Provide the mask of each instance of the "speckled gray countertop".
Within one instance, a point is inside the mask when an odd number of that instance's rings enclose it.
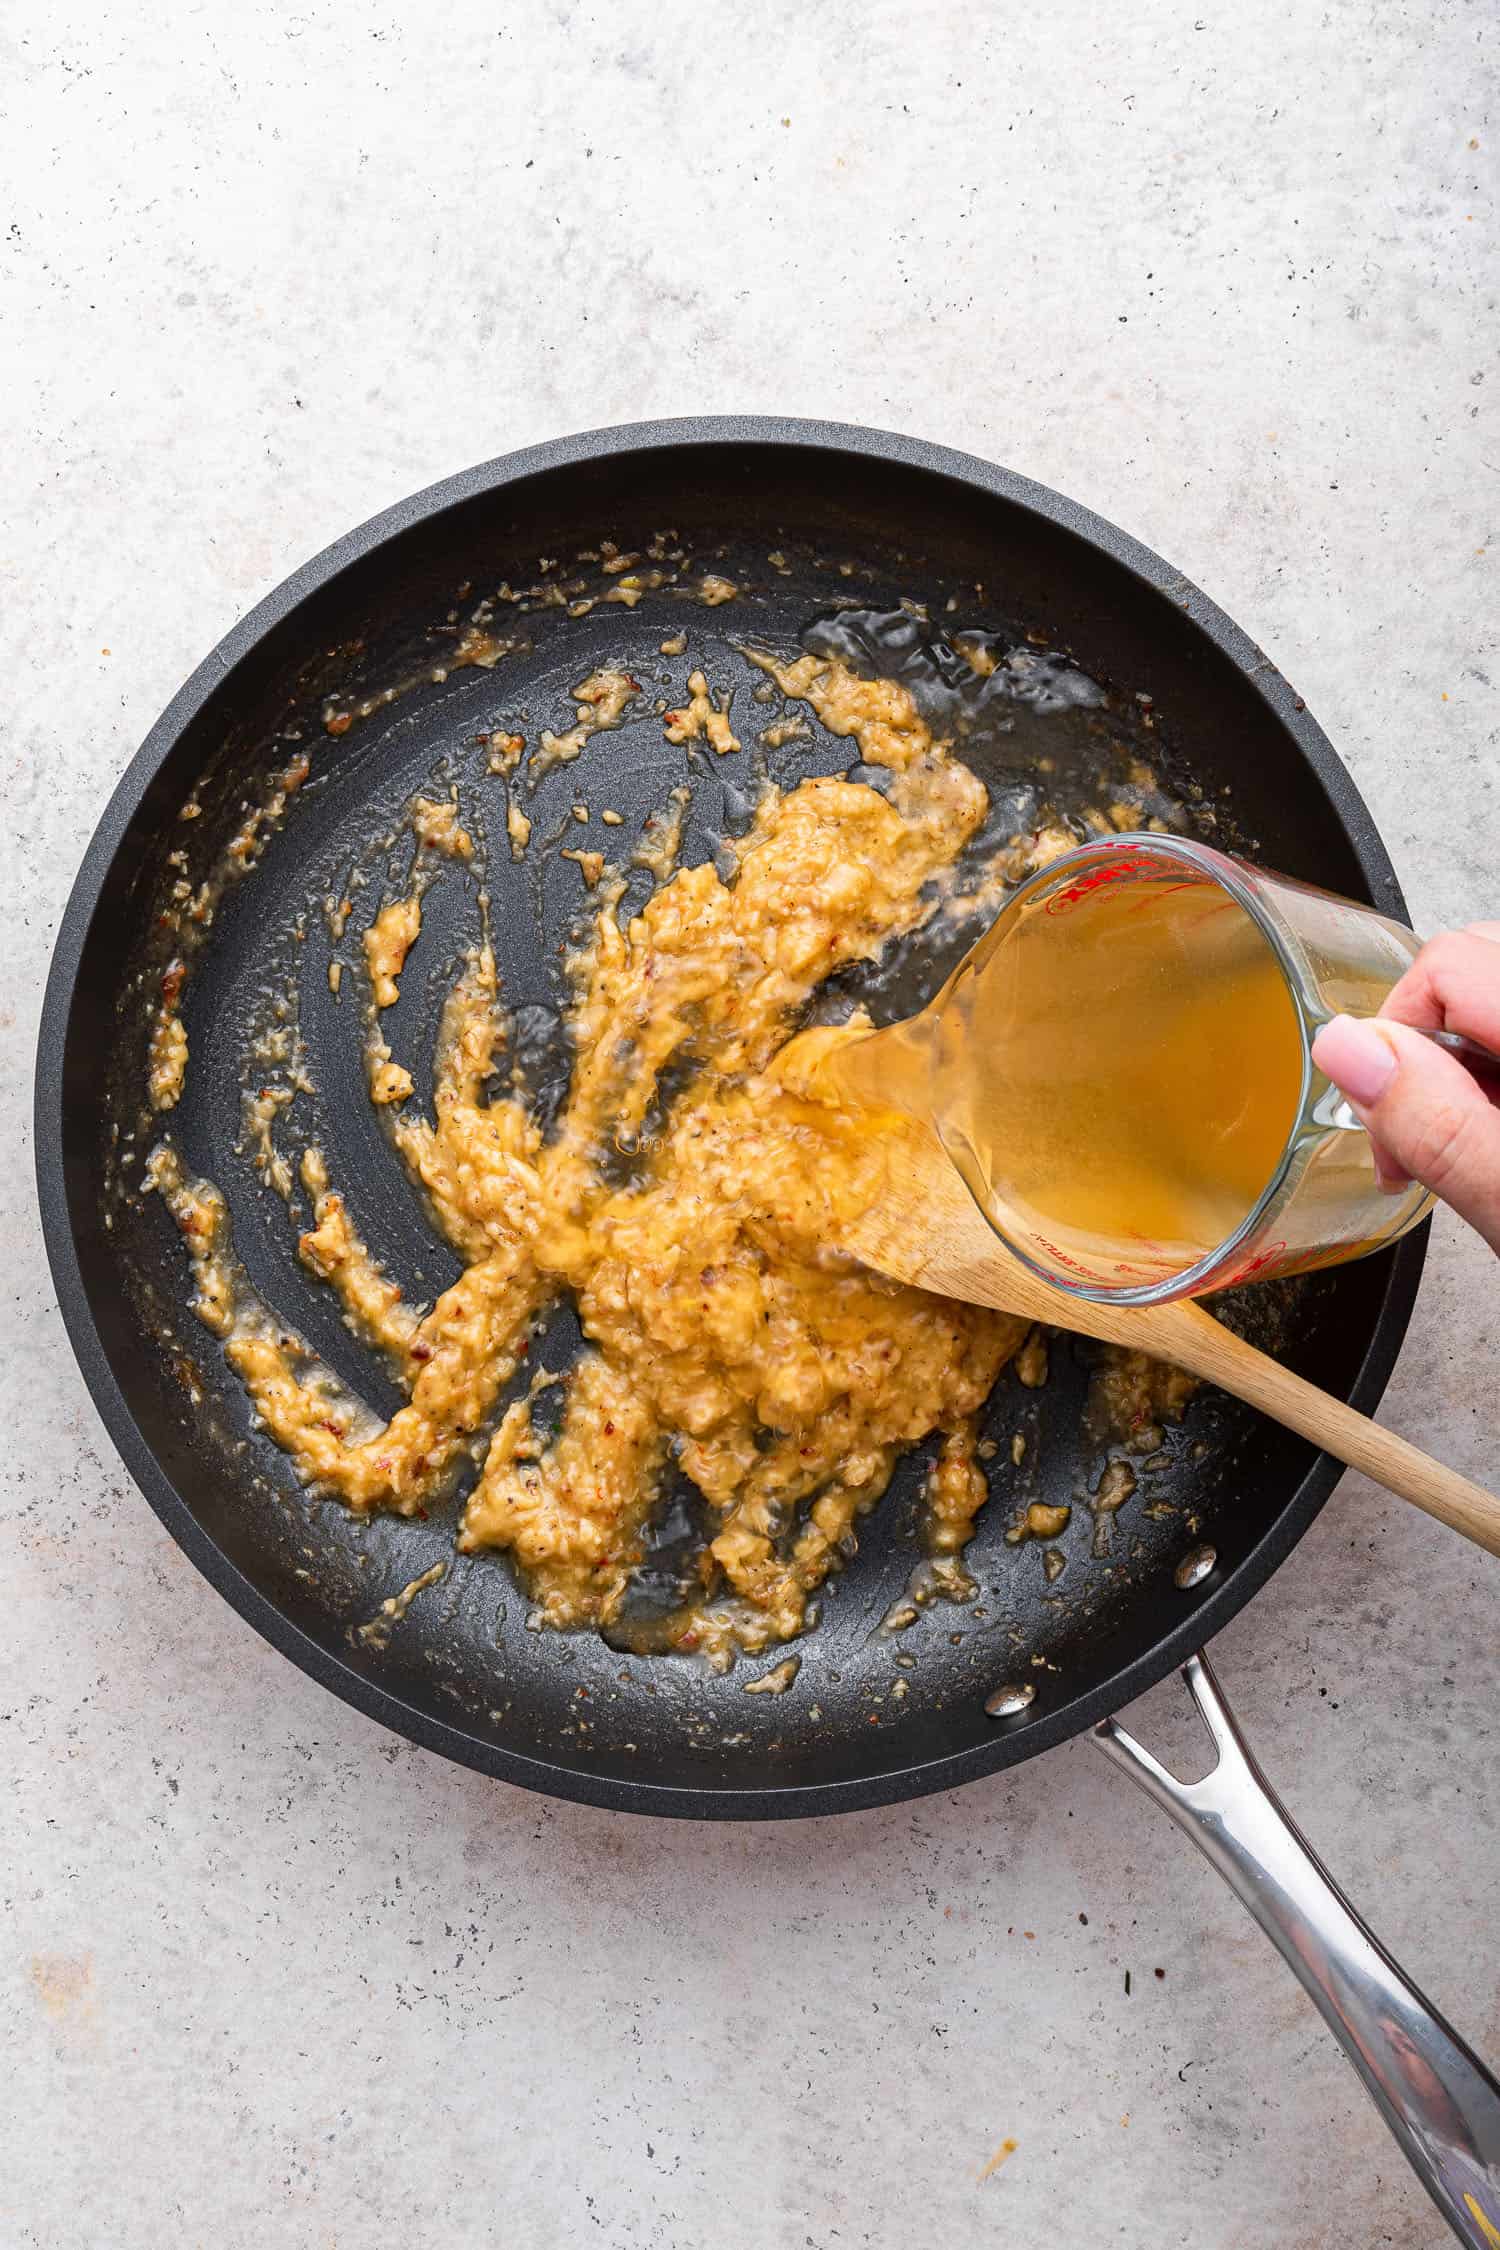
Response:
[[[1144,0],[1130,10],[661,1],[652,11],[531,0],[500,7],[13,4],[4,15],[0,854],[9,966],[0,999],[5,1811],[0,2244],[330,2250],[371,2242],[828,2250],[945,2240],[1208,2250],[1435,2245],[1442,2231],[1300,1991],[1191,1849],[1082,1742],[958,1796],[819,1824],[696,1831],[542,1802],[450,1767],[381,1733],[275,1657],[193,1572],[125,1478],[73,1367],[45,1271],[30,1182],[29,1070],[47,951],[83,840],[132,748],[180,679],[239,613],[306,555],[384,503],[474,459],[568,429],[679,411],[757,409],[871,421],[981,452],[1083,499],[1166,554],[1238,618],[1298,684],[1370,800],[1424,926],[1496,912],[1496,506],[1495,23],[1483,7]],[[1396,1953],[1492,2059],[1500,2055],[1495,1771],[1500,1589],[1493,1566],[1351,1474],[1289,1564],[1217,1645],[1222,1678],[1296,1814]],[[1494,1265],[1444,1219],[1384,1419],[1492,1483],[1500,1360]],[[1178,1697],[1159,1689],[1131,1722],[1171,1746],[1187,1738]]]

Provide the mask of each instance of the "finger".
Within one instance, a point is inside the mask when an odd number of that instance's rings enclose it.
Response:
[[[1383,1019],[1424,1028],[1439,1028],[1464,1034],[1494,1051],[1500,1051],[1500,922],[1480,923],[1462,931],[1442,933],[1428,942],[1383,1002],[1380,1013]]]
[[[1411,1184],[1411,1177],[1384,1146],[1372,1136],[1371,1146],[1378,1186],[1385,1192],[1393,1194],[1404,1193]]]
[[[1500,1116],[1462,1064],[1403,1023],[1338,1016],[1322,1028],[1313,1045],[1313,1061],[1342,1090],[1381,1154],[1377,1161],[1382,1171],[1403,1172],[1431,1189],[1472,1225],[1500,1253]]]

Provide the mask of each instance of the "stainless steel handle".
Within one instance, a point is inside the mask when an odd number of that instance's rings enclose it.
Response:
[[[1219,1753],[1214,1767],[1199,1783],[1180,1782],[1111,1718],[1094,1729],[1097,1746],[1188,1833],[1286,1959],[1343,2047],[1400,2146],[1457,2237],[1475,2250],[1500,2250],[1500,2085],[1379,1944],[1326,1873],[1280,1805],[1237,1725],[1202,1652],[1183,1666],[1183,1677]]]

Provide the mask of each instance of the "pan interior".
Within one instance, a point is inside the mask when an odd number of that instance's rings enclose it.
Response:
[[[809,632],[831,634],[864,665],[926,680],[939,631],[983,627],[1068,677],[1071,666],[1104,691],[1017,701],[976,728],[963,753],[990,787],[997,823],[1022,824],[1037,804],[1037,761],[1083,774],[1105,738],[1150,760],[1194,818],[1229,846],[1360,898],[1372,888],[1341,817],[1284,727],[1239,669],[1173,601],[1065,525],[931,471],[829,450],[726,444],[581,462],[479,491],[419,517],[274,619],[185,716],[112,858],[93,912],[67,1021],[63,1089],[67,1208],[92,1315],[129,1417],[205,1544],[302,1635],[331,1685],[395,1697],[414,1729],[450,1729],[457,1753],[524,1779],[605,1797],[641,1788],[759,1796],[854,1783],[897,1793],[903,1774],[974,1751],[1022,1756],[1258,1555],[1313,1461],[1312,1449],[1218,1394],[1202,1394],[1097,1551],[1087,1504],[1104,1452],[1083,1431],[1092,1346],[1058,1338],[1042,1389],[1006,1371],[986,1413],[999,1448],[994,1496],[968,1554],[976,1600],[928,1607],[906,1632],[882,1630],[919,1557],[918,1494],[931,1449],[919,1446],[862,1528],[858,1556],[828,1584],[798,1675],[781,1696],[744,1693],[753,1661],[718,1677],[693,1658],[623,1655],[595,1635],[528,1631],[526,1595],[495,1556],[456,1557],[451,1510],[429,1521],[361,1520],[298,1491],[282,1454],[252,1427],[244,1393],[189,1310],[182,1250],[139,1162],[155,1128],[144,1112],[145,1040],[161,959],[161,908],[177,882],[194,883],[244,815],[305,747],[311,771],[250,877],[226,893],[195,965],[185,1010],[193,1060],[172,1126],[188,1162],[223,1188],[239,1252],[263,1296],[378,1410],[397,1403],[295,1259],[295,1229],[244,1142],[245,1054],[294,1015],[308,1089],[292,1143],[336,1150],[360,1227],[407,1294],[429,1300],[456,1276],[381,1133],[365,1094],[357,1013],[327,971],[337,949],[322,903],[352,894],[354,937],[400,876],[403,808],[419,792],[454,783],[486,831],[481,863],[446,868],[427,892],[421,946],[386,1026],[392,1048],[418,1072],[486,891],[504,996],[545,1079],[558,1048],[562,953],[580,935],[587,900],[557,840],[609,843],[596,811],[608,803],[629,835],[689,786],[684,864],[744,829],[753,797],[750,700],[741,644],[794,653]],[[497,726],[562,727],[586,673],[606,664],[677,702],[690,668],[737,687],[734,714],[747,748],[737,760],[665,743],[652,697],[540,783],[528,809],[534,844],[520,861],[506,847],[499,784],[482,784],[477,747]],[[1239,1316],[1311,1378],[1347,1394],[1374,1333],[1389,1280],[1385,1258],[1247,1299]],[[863,999],[880,1021],[919,1005],[976,933],[958,928],[843,984],[824,1007]],[[1025,1498],[1075,1507],[1054,1584],[1037,1548],[1003,1536],[1014,1515],[1009,1437],[1026,1434]],[[811,733],[752,753],[765,778],[782,784],[849,768],[853,747],[810,722]],[[678,584],[646,590],[635,606],[603,599],[600,557],[649,550],[687,557]],[[486,619],[504,655],[462,660],[465,624],[496,592],[577,582],[561,601],[502,599]],[[580,1343],[564,1308],[535,1343],[546,1366],[561,1369]],[[395,1622],[380,1606],[438,1562],[448,1566]],[[1195,1589],[1175,1583],[1184,1554],[1210,1544],[1218,1565]],[[1017,1717],[996,1723],[984,1700],[1003,1685],[1032,1691]],[[658,1544],[691,1528],[691,1493],[670,1504]],[[733,599],[699,598],[705,573],[732,583]],[[590,832],[570,832],[571,805],[585,799]]]

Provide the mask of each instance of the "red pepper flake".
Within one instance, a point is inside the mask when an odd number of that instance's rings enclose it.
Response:
[[[410,1355],[412,1359],[420,1363],[425,1363],[433,1357],[431,1347],[418,1341],[411,1346]]]
[[[603,1433],[607,1436],[613,1436],[615,1433],[615,1427],[612,1421],[606,1421],[603,1426]]]
[[[341,736],[349,731],[353,723],[353,716],[351,712],[344,711],[329,714],[324,718],[325,731],[332,736]]]

